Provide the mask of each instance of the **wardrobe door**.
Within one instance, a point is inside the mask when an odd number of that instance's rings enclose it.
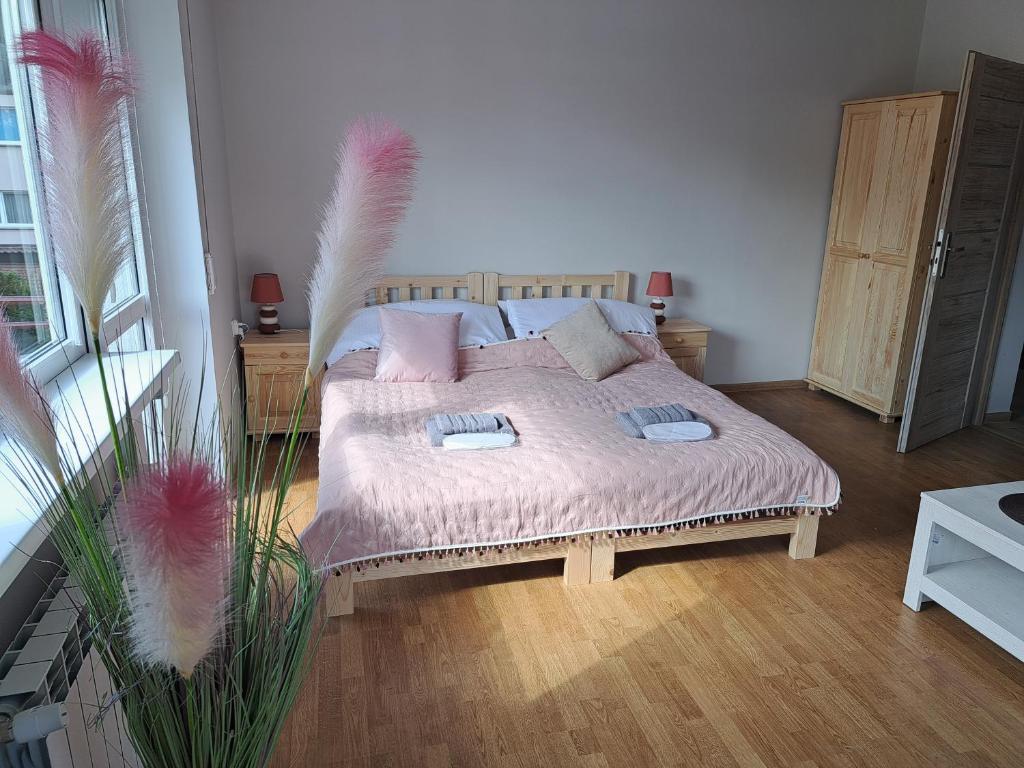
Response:
[[[886,413],[893,411],[905,334],[908,324],[908,305],[915,268],[926,269],[928,247],[924,248],[922,226],[932,173],[935,148],[943,102],[940,96],[886,102],[884,110],[866,217],[870,231],[865,232],[854,300],[861,321],[848,345],[845,390],[853,398]]]
[[[808,379],[840,391],[849,377],[846,367],[850,354],[850,340],[858,335],[856,292],[858,264],[868,239],[873,239],[869,208],[872,179],[876,166],[884,103],[849,104],[844,110],[843,123],[831,207],[826,247]]]

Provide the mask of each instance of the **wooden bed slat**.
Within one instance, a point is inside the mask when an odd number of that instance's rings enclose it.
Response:
[[[592,545],[592,556],[590,580],[595,583],[614,580],[615,539],[604,537],[594,538]]]
[[[477,303],[483,303],[484,293],[484,272],[474,272],[464,275],[418,275],[414,276],[396,275],[385,276],[377,283],[371,293],[372,304],[387,304],[393,301],[426,300],[437,298],[448,299],[461,299]]]
[[[463,299],[477,303],[496,305],[499,298],[560,298],[567,295],[573,297],[613,298],[624,301],[628,299],[630,272],[618,271],[609,274],[507,275],[491,272],[474,272],[463,275],[396,275],[382,277],[372,292],[372,303],[381,304],[419,299]]]
[[[797,529],[798,516],[784,516],[744,520],[719,524],[709,524],[704,527],[630,536],[614,539],[615,551],[628,551],[736,539],[791,533]]]
[[[592,549],[590,537],[582,537],[569,543],[566,551],[563,576],[566,586],[576,586],[591,583],[591,571]]]
[[[816,540],[820,516],[801,515],[798,519],[789,543],[789,556],[794,559],[805,559],[814,557],[816,549]]]
[[[621,552],[777,535],[789,535],[789,556],[794,559],[814,557],[820,515],[788,515],[707,525],[703,527],[613,538],[600,535],[585,535],[572,542],[565,541],[507,549],[502,551],[488,550],[421,560],[413,556],[403,562],[393,561],[355,571],[349,569],[329,577],[326,592],[328,616],[344,615],[353,611],[352,584],[356,582],[540,560],[565,558],[564,583],[569,586],[609,581],[614,578],[615,554]]]
[[[509,549],[502,551],[466,552],[461,555],[452,555],[442,558],[430,558],[418,559],[413,554],[402,562],[394,561],[382,563],[378,566],[367,566],[358,571],[350,571],[353,581],[360,582],[405,576],[482,567],[513,563],[562,558],[566,556],[568,545],[565,541],[538,545],[525,545],[517,549]]]
[[[484,277],[484,303],[494,305],[500,299],[545,298],[545,291],[550,299],[564,297],[566,290],[571,297],[611,298],[626,301],[628,297],[630,275],[629,271],[617,271],[609,274],[575,274],[553,275],[548,274],[524,275],[509,275],[497,273],[486,273]]]

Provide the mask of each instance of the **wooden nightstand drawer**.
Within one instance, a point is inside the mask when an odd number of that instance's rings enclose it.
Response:
[[[658,338],[664,350],[681,370],[696,379],[703,380],[707,346],[710,328],[687,319],[669,319],[657,328]]]
[[[245,353],[245,364],[250,365],[259,363],[300,365],[305,367],[308,357],[308,345],[300,346],[293,344],[285,346],[273,346],[247,347]]]
[[[707,347],[707,331],[682,331],[684,332],[670,333],[666,334],[659,332],[659,338],[664,349],[703,347]]]

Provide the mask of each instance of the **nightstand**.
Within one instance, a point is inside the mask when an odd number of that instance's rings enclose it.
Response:
[[[309,330],[283,330],[275,334],[247,333],[240,343],[244,368],[247,428],[249,434],[262,434],[265,428],[270,435],[286,432],[290,424],[290,419],[301,395],[308,358]],[[319,377],[310,391],[304,416],[300,426],[302,431],[315,432],[319,430],[320,416]]]
[[[691,320],[679,318],[680,319],[669,319],[657,327],[657,334],[663,348],[681,370],[697,380],[703,381],[708,335],[711,329]]]

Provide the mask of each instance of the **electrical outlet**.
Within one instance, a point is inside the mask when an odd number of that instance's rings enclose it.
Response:
[[[233,319],[231,323],[232,336],[239,338],[243,337],[249,329],[249,325],[243,322]]]

